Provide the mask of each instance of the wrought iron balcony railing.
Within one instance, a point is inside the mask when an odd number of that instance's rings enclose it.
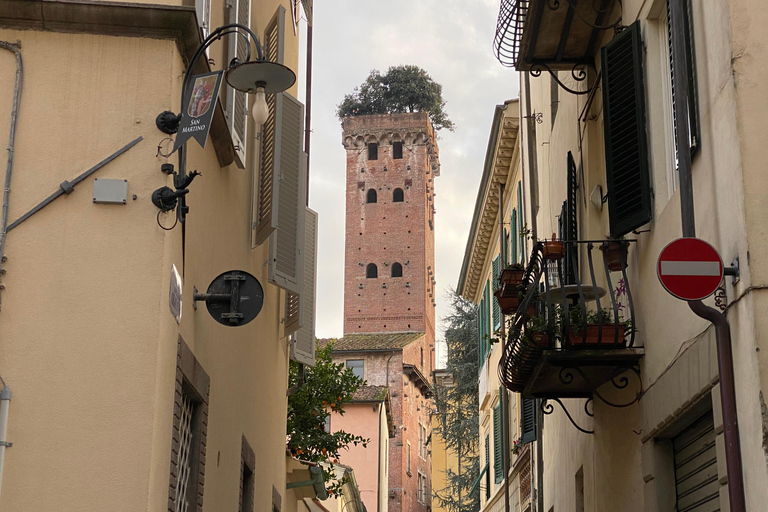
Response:
[[[635,367],[643,351],[635,347],[635,311],[627,271],[628,247],[633,240],[615,241],[573,241],[537,242],[521,280],[510,279],[512,273],[502,274],[496,296],[504,313],[512,317],[507,324],[509,328],[498,370],[500,379],[508,389],[536,398],[591,397],[596,388],[624,371]]]

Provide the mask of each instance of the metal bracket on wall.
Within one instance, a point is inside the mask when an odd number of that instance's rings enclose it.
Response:
[[[11,230],[36,213],[62,195],[72,193],[76,185],[107,164],[143,140],[143,137],[140,136],[135,139],[80,175],[70,182],[66,180],[60,184],[59,189],[8,226],[7,231]]]
[[[552,400],[559,404],[565,413],[567,417],[576,429],[586,434],[590,434],[594,435],[594,430],[588,430],[581,427],[577,424],[563,403],[559,398],[554,398],[550,399],[543,399],[541,403],[541,409],[543,414],[548,415],[552,414],[554,411],[554,407],[547,401]],[[592,403],[592,398],[588,398],[583,406],[586,414],[591,417],[594,417],[594,413],[589,411],[589,404]]]

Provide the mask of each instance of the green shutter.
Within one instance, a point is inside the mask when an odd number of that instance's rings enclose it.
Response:
[[[536,440],[536,399],[522,398],[521,413],[521,419],[520,423],[522,432],[521,439],[522,444],[526,444]]]
[[[517,224],[517,210],[513,208],[510,221],[512,229],[511,242],[511,252],[513,263],[520,263],[518,252],[518,244],[519,230]]]
[[[490,440],[488,434],[485,437],[485,454],[486,468],[488,468],[490,463]],[[486,486],[485,493],[486,499],[490,498],[490,471],[486,471]]]
[[[494,332],[501,327],[501,312],[499,303],[495,298],[492,299],[493,328]],[[492,262],[493,271],[492,284],[493,289],[499,288],[499,281],[501,269],[501,260],[499,254]]]
[[[490,280],[487,280],[484,292],[485,302],[485,307],[484,318],[486,322],[486,336],[484,340],[485,344],[485,354],[488,354],[490,351],[490,338],[492,333],[491,328],[491,318],[490,320],[492,306],[491,305],[491,295],[490,291],[491,287]]]
[[[619,237],[649,222],[652,217],[651,195],[646,128],[642,60],[642,45],[639,20],[623,31],[601,50],[602,64],[605,147],[610,233],[614,237]]]
[[[525,236],[523,230],[523,223],[524,217],[522,197],[522,183],[518,181],[517,192],[517,207],[518,217],[517,221],[518,233],[518,241],[519,251],[518,262],[524,263],[525,259],[525,239],[524,241]]]
[[[478,327],[478,371],[482,370],[485,354],[485,323],[484,318],[485,304],[484,293],[477,310],[478,319],[477,323]]]
[[[509,232],[505,227],[503,230],[503,239],[501,252],[502,258],[502,266],[504,267],[508,266],[510,262],[509,259],[509,253],[508,249],[509,243]]]
[[[501,402],[493,408],[493,424],[494,446],[494,479],[496,483],[500,483],[504,476],[503,468],[502,425]]]

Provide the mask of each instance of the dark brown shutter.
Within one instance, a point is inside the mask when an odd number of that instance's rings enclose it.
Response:
[[[521,421],[520,423],[522,432],[521,439],[521,444],[526,444],[536,440],[536,399],[522,398],[521,413]]]
[[[652,217],[652,210],[645,116],[644,91],[642,68],[642,45],[639,22],[635,22],[601,49],[602,63],[605,144],[610,230],[612,236],[619,237],[649,222]]]

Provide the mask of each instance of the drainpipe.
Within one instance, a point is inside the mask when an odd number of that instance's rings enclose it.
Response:
[[[379,459],[378,463],[377,474],[377,512],[382,512],[380,508],[381,498],[380,492],[381,488],[381,481],[382,477],[381,470],[381,462]],[[379,406],[379,428],[378,451],[379,457],[381,454],[382,442],[383,438],[383,434],[381,430],[381,419],[382,413],[385,407],[385,402],[382,402]],[[388,458],[388,452],[387,455]]]
[[[21,46],[20,40],[16,44],[3,41],[0,41],[0,48],[14,52],[16,59],[16,75],[10,123],[7,164],[3,194],[2,211],[2,217],[0,221],[0,279],[4,273],[2,266],[5,260],[4,252],[4,248],[7,230],[10,187],[11,181],[14,155],[15,135],[23,82],[23,64],[20,50]]]
[[[4,463],[5,452],[7,447],[11,447],[13,443],[8,443],[6,439],[8,419],[8,414],[11,397],[11,392],[9,388],[3,381],[3,388],[0,394],[0,490],[2,486],[2,482]],[[2,381],[1,376],[0,381]]]
[[[502,463],[504,478],[505,512],[510,512],[509,493],[509,459],[508,440],[509,432],[508,409],[508,394],[506,388],[502,387],[500,396],[502,420]],[[504,235],[504,194],[505,188],[503,183],[498,183],[498,189],[499,243],[500,254],[504,253],[503,247],[505,242]],[[502,317],[501,326],[501,339],[504,339],[506,326],[503,313],[501,313]],[[501,261],[500,266],[506,265],[506,261]]]
[[[312,82],[313,43],[313,15],[309,17],[309,22],[307,28],[307,52],[306,73],[305,116],[304,150],[307,155],[307,167],[306,200],[306,205],[309,206],[310,177],[309,166],[310,149],[311,119],[311,104]],[[313,5],[312,10],[315,10]]]
[[[736,401],[730,327],[724,314],[698,301],[688,301],[689,307],[696,315],[709,321],[715,326],[724,432],[726,465],[727,469],[730,507],[731,512],[746,512],[740,442],[737,419]],[[676,137],[680,184],[682,233],[684,237],[695,237],[695,225],[694,202],[689,144],[688,110],[689,98],[687,84],[689,79],[685,59],[673,59],[673,73],[678,83],[684,85],[675,89],[675,115],[678,120]],[[673,55],[684,55],[686,51],[684,41],[685,27],[683,13],[685,0],[675,0],[670,2],[671,12]]]
[[[536,121],[531,110],[530,79],[530,72],[521,73],[524,77],[525,101],[525,116],[523,116],[526,120],[526,132],[528,159],[528,173],[530,177],[529,192],[530,190],[530,217],[531,223],[530,227],[532,240],[537,240],[537,215],[539,207],[538,202],[538,173],[536,165],[536,149],[534,139],[534,135],[536,128]]]

